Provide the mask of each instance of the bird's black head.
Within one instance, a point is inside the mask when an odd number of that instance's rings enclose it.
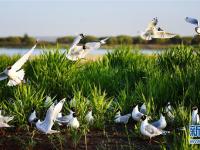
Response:
[[[83,39],[84,37],[84,36],[81,32],[81,34],[79,34]]]
[[[76,113],[73,113],[73,116],[74,118],[78,116],[77,115]]]
[[[86,49],[86,45],[84,43],[83,47],[84,51]]]
[[[193,109],[191,110],[197,110],[198,109],[197,106],[195,106],[191,108]]]
[[[35,110],[36,109],[34,105],[31,109],[31,113],[33,113]]]
[[[141,118],[142,122],[143,121],[147,118],[146,115],[143,115]]]
[[[7,70],[10,70],[11,68],[11,66],[9,66],[8,65]]]
[[[71,111],[75,112],[75,108],[73,107],[71,107]]]
[[[88,111],[92,111],[92,107],[90,107],[89,106]]]
[[[164,112],[160,113],[164,116],[167,114]]]

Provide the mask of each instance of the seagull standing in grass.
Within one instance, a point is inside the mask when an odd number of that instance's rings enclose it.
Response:
[[[174,116],[172,107],[170,102],[169,101],[165,107],[165,111],[167,115],[171,120],[172,122],[174,120]]]
[[[200,27],[197,19],[189,17],[187,17],[185,18],[186,22],[190,23],[196,26],[195,29],[196,32],[199,36],[200,34]]]
[[[166,135],[164,134],[169,133],[168,131],[164,131],[159,129],[152,125],[148,123],[148,117],[145,115],[144,114],[141,118],[142,122],[140,128],[140,130],[141,134],[150,138],[150,142],[149,140],[150,143],[152,138],[153,137],[161,135]]]
[[[129,119],[131,116],[131,114],[127,114],[122,116],[121,115],[117,117],[116,117],[114,121],[116,122],[114,123],[120,123],[127,124],[129,120]]]
[[[87,123],[92,124],[93,124],[94,120],[94,118],[92,114],[92,109],[90,107],[89,110],[85,117],[85,118],[87,122]]]
[[[1,109],[0,111],[0,128],[6,127],[10,127],[12,126],[8,125],[8,121],[9,123],[12,119],[13,120],[14,117],[4,116],[1,114]]]
[[[154,126],[159,129],[164,129],[167,125],[167,123],[165,117],[165,113],[161,113],[160,118],[159,120],[152,123],[150,123]]]
[[[141,38],[145,40],[152,40],[154,38],[159,38],[163,39],[168,38],[172,38],[176,36],[176,34],[170,33],[165,31],[159,27],[158,28],[156,27],[158,23],[158,19],[157,18],[153,18],[153,19],[149,24],[145,31],[140,33]]]
[[[40,120],[37,121],[36,126],[38,130],[46,134],[60,133],[58,132],[60,131],[54,130],[51,129],[57,116],[58,116],[58,114],[61,110],[65,101],[65,99],[62,99],[59,103],[55,105],[54,102],[47,111],[44,121],[41,122]]]
[[[26,62],[29,58],[30,56],[33,52],[37,44],[37,42],[31,49],[14,64],[12,66],[8,66],[1,74],[0,72],[0,81],[9,78],[9,82],[6,84],[9,86],[14,86],[18,85],[23,82],[25,73],[23,69],[20,68],[26,63]]]
[[[68,126],[75,129],[79,128],[80,124],[77,118],[76,113],[73,113],[73,116],[71,120],[69,121]]]
[[[192,125],[200,124],[199,123],[199,117],[198,112],[198,108],[196,106],[192,108]]]
[[[38,120],[36,114],[36,112],[34,108],[32,108],[30,116],[29,115],[28,121],[30,124],[34,124],[36,120],[37,121]]]
[[[137,104],[133,109],[132,114],[132,116],[133,120],[138,121],[140,121],[141,118],[144,114],[140,112],[139,113],[138,106]]]
[[[75,113],[75,109],[73,107],[70,111],[70,114],[65,116],[55,118],[57,119],[55,120],[59,123],[66,124],[68,124],[71,119],[73,118],[73,114]]]

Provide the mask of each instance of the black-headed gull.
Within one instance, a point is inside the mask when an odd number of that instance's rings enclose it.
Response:
[[[6,127],[10,127],[12,126],[8,125],[8,121],[9,123],[12,119],[13,120],[14,117],[7,116],[3,116],[1,113],[1,109],[0,112],[0,128]]]
[[[30,56],[33,52],[37,44],[37,42],[31,49],[16,62],[11,66],[7,67],[1,74],[0,72],[0,81],[9,78],[9,82],[6,84],[9,86],[14,86],[18,85],[23,82],[25,73],[26,72],[22,69],[21,68],[26,62],[29,58]]]
[[[85,47],[83,46],[78,46],[78,44],[80,41],[80,40],[84,38],[84,35],[83,34],[79,34],[74,40],[66,56],[67,58],[68,59],[74,61],[78,61],[76,60],[80,59],[81,56],[84,51]]]
[[[114,122],[116,123],[120,123],[127,124],[129,120],[130,116],[131,118],[131,112],[130,114],[122,115],[121,117],[121,115],[115,118]]]
[[[73,118],[73,114],[75,113],[75,109],[73,108],[71,108],[69,112],[71,112],[69,114],[61,117],[57,117],[56,120],[58,123],[64,124],[68,124],[71,119]]]
[[[200,124],[199,123],[199,119],[198,108],[196,106],[192,108],[192,119],[191,117],[192,121],[192,125]]]
[[[190,23],[196,26],[195,29],[196,33],[199,34],[200,34],[200,27],[197,19],[189,17],[187,17],[185,18],[186,22]]]
[[[71,120],[69,121],[68,126],[75,129],[79,128],[80,124],[77,118],[77,117],[76,113],[73,113],[73,116]]]
[[[92,124],[93,124],[94,120],[94,118],[92,114],[92,108],[89,108],[89,110],[85,117],[85,118],[87,122],[87,123]]]
[[[140,112],[139,113],[138,106],[137,104],[133,109],[132,114],[132,116],[133,120],[138,121],[140,121],[141,118],[144,114]]]
[[[174,116],[172,107],[170,102],[169,101],[165,107],[165,112],[167,115],[171,120],[172,122],[174,120]]]
[[[167,125],[167,123],[165,117],[165,113],[162,112],[160,116],[160,119],[152,123],[151,124],[157,128],[160,129],[164,129]]]
[[[148,123],[148,117],[145,115],[144,114],[141,118],[142,122],[140,128],[140,130],[141,134],[150,138],[150,142],[151,142],[151,138],[157,136],[161,135],[165,135],[165,134],[170,132],[168,131],[164,131],[159,129],[152,125]]]
[[[31,113],[28,119],[28,122],[31,124],[37,123],[35,122],[38,120],[36,114],[35,108],[32,108]]]
[[[159,38],[163,39],[168,38],[172,38],[176,36],[176,34],[170,33],[165,31],[159,27],[158,28],[156,27],[158,22],[158,19],[157,18],[153,18],[153,19],[149,24],[145,31],[140,33],[141,38],[145,40],[152,40],[154,38]]]
[[[54,130],[51,129],[57,116],[58,116],[58,114],[61,110],[65,101],[65,99],[62,99],[60,102],[55,105],[54,102],[47,111],[44,121],[41,122],[40,120],[37,121],[36,126],[38,130],[46,134],[60,133],[58,132],[60,131]]]

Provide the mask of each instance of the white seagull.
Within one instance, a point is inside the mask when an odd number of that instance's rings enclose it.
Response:
[[[144,102],[140,108],[140,112],[144,114],[148,113],[147,112],[146,106]]]
[[[170,102],[169,101],[165,107],[165,112],[167,115],[171,120],[172,122],[174,120],[174,116],[172,107]]]
[[[165,117],[165,113],[161,113],[160,118],[159,120],[152,123],[150,123],[154,126],[159,129],[164,129],[167,125],[167,123]]]
[[[87,122],[87,123],[92,124],[93,124],[94,120],[94,118],[92,114],[92,109],[90,107],[89,110],[85,117],[85,118]]]
[[[80,59],[80,57],[82,54],[84,50],[84,46],[77,46],[80,41],[80,40],[84,38],[84,35],[83,34],[79,34],[74,40],[66,56],[67,58],[68,59],[74,61],[78,61],[76,60]]]
[[[120,123],[127,124],[129,120],[129,119],[131,116],[131,114],[127,114],[122,116],[121,115],[117,117],[116,117],[114,121],[116,122],[114,123]]]
[[[35,123],[36,120],[37,122],[37,119],[36,112],[34,108],[32,108],[31,113],[28,119],[28,122],[31,124]]]
[[[140,128],[140,130],[141,134],[150,138],[150,141],[148,142],[151,142],[151,138],[157,136],[161,135],[165,135],[165,134],[170,132],[168,131],[164,131],[159,129],[152,125],[148,123],[148,117],[145,115],[144,114],[141,118],[142,122]]]
[[[65,101],[65,99],[62,99],[59,103],[55,105],[54,102],[47,111],[46,116],[44,120],[44,121],[41,122],[40,120],[37,121],[36,126],[38,130],[46,134],[60,133],[58,132],[60,131],[54,130],[51,129],[57,116],[58,116],[58,112],[59,114],[61,110]]]
[[[198,112],[198,108],[196,106],[192,108],[192,125],[200,124],[199,123],[199,117]]]
[[[196,26],[195,29],[196,33],[199,34],[200,34],[200,27],[197,19],[189,17],[187,17],[185,18],[186,22],[190,23]]]
[[[138,121],[140,121],[141,118],[144,114],[140,112],[139,113],[138,106],[137,104],[133,109],[132,114],[132,116],[133,120]]]
[[[0,111],[0,128],[6,127],[10,127],[12,126],[8,125],[8,121],[9,123],[12,119],[13,120],[14,117],[4,116],[1,114],[1,109]]]
[[[37,41],[36,44],[23,56],[16,62],[12,66],[8,66],[1,74],[0,72],[0,81],[9,78],[9,82],[6,84],[9,86],[14,86],[19,85],[22,81],[23,83],[25,73],[23,69],[20,68],[24,65],[24,64],[27,61],[34,50],[37,44]]]
[[[73,115],[75,112],[74,108],[73,107],[70,111],[70,114],[65,116],[55,118],[57,119],[55,120],[59,123],[64,124],[68,124],[69,122],[73,117]]]
[[[79,128],[80,124],[77,118],[76,113],[73,113],[73,116],[71,120],[69,121],[68,126],[75,129]]]
[[[167,32],[163,30],[159,27],[158,28],[156,27],[158,22],[158,19],[157,18],[153,18],[153,19],[149,24],[145,31],[140,33],[141,38],[145,40],[152,40],[154,38],[162,38],[160,39],[168,38],[172,38],[176,36],[176,34],[170,33]]]

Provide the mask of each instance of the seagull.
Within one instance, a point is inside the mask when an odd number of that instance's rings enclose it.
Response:
[[[70,114],[65,116],[55,118],[57,119],[55,120],[59,123],[66,124],[68,124],[71,119],[73,118],[73,114],[75,113],[75,109],[73,107],[70,111]]]
[[[12,121],[14,117],[4,116],[1,114],[1,109],[0,112],[0,122],[3,123],[7,123],[11,121],[11,119]]]
[[[60,133],[58,132],[60,131],[54,130],[51,129],[53,125],[55,120],[56,120],[56,118],[60,112],[62,108],[65,101],[65,98],[63,99],[58,103],[55,106],[54,102],[49,108],[47,111],[44,121],[41,122],[40,120],[37,121],[36,126],[38,130],[46,134]]]
[[[133,109],[132,114],[132,116],[133,120],[138,121],[140,121],[141,118],[144,114],[140,112],[139,113],[138,106],[137,104]]]
[[[34,108],[32,108],[31,113],[28,119],[28,121],[30,124],[34,124],[38,119],[36,115],[36,112]]]
[[[69,121],[68,126],[72,128],[76,128],[75,129],[79,128],[80,125],[78,120],[77,119],[76,113],[73,113],[73,116],[71,120]]]
[[[100,45],[106,44],[106,41],[110,38],[108,37],[106,38],[105,38],[97,42],[89,42],[84,44],[84,47],[85,49],[81,56],[81,58],[85,58],[85,57],[91,50],[98,49],[102,46]]]
[[[85,47],[83,46],[77,46],[80,41],[80,40],[84,38],[84,35],[83,34],[79,34],[74,40],[66,56],[67,58],[68,59],[72,61],[77,61],[79,59],[81,54],[82,54]]]
[[[6,84],[9,86],[14,86],[18,85],[23,82],[24,77],[25,73],[26,72],[22,69],[21,68],[24,64],[28,60],[30,56],[33,52],[37,44],[37,41],[36,44],[23,56],[16,62],[11,66],[9,66],[1,73],[0,74],[0,81],[9,78],[9,82]]]
[[[167,123],[165,117],[165,113],[161,113],[160,118],[159,120],[152,123],[150,123],[154,126],[159,129],[164,129],[167,125]]]
[[[8,121],[9,123],[12,119],[13,120],[14,117],[10,117],[1,115],[1,109],[0,111],[0,128],[7,127],[13,127],[9,125],[8,126]]]
[[[168,131],[164,131],[159,129],[152,125],[148,123],[148,117],[145,115],[144,114],[141,118],[142,122],[140,127],[140,131],[142,135],[147,136],[150,138],[150,141],[148,142],[151,142],[151,139],[153,137],[161,135],[165,135],[165,134],[170,132]]]
[[[116,117],[114,121],[116,122],[114,123],[120,123],[127,124],[129,120],[129,119],[131,116],[131,114],[127,114],[122,116],[121,115],[117,117]]]
[[[169,118],[170,118],[173,122],[174,118],[172,107],[170,102],[169,101],[165,107],[165,112]]]
[[[89,110],[85,117],[85,118],[87,122],[87,123],[92,124],[93,124],[94,120],[94,118],[92,114],[92,109],[90,107]]]
[[[192,125],[199,124],[199,119],[198,108],[196,106],[192,108]]]
[[[140,108],[140,111],[141,113],[146,114],[146,112],[147,112],[145,103],[144,102]]]
[[[158,23],[158,19],[157,18],[153,18],[153,19],[149,24],[145,31],[140,33],[141,38],[145,40],[152,40],[154,38],[159,38],[163,39],[168,38],[172,38],[176,36],[176,34],[170,33],[165,31],[159,27],[157,29],[156,27]]]
[[[196,34],[200,34],[200,27],[197,19],[189,17],[187,17],[186,16],[185,21],[192,24],[196,26],[195,29],[195,31],[198,33]]]

